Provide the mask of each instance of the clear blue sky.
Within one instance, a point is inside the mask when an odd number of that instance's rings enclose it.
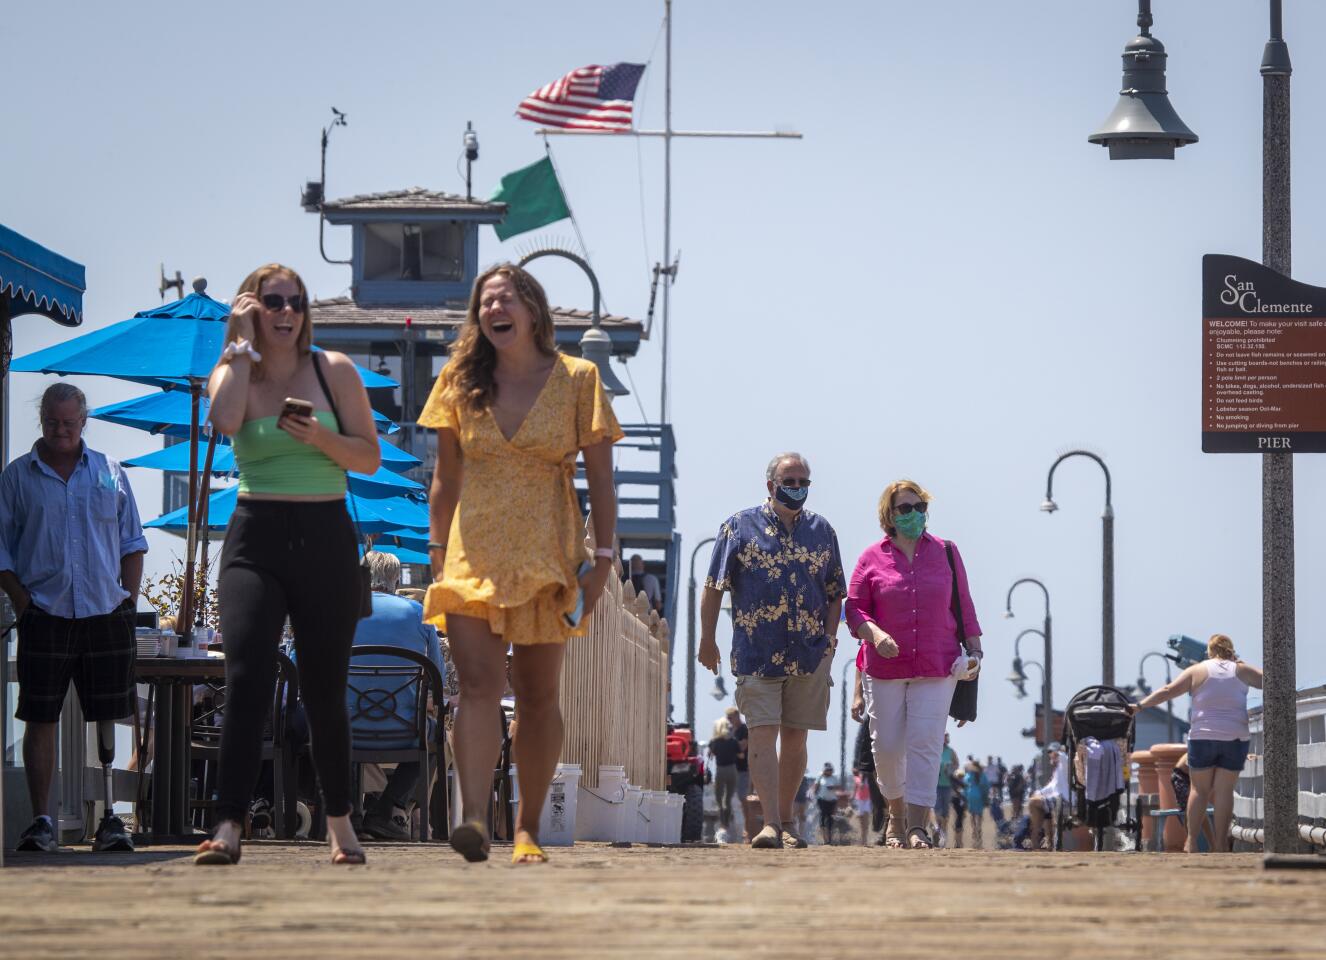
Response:
[[[1135,34],[1135,2],[804,3],[676,0],[673,120],[679,129],[800,129],[803,142],[681,141],[674,146],[674,241],[683,259],[674,293],[672,411],[680,449],[679,520],[687,551],[731,512],[761,499],[764,463],[775,450],[802,449],[814,466],[812,505],[835,525],[849,562],[876,538],[875,499],[888,480],[910,475],[935,493],[934,531],[959,543],[968,564],[988,654],[980,723],[954,734],[959,751],[1027,759],[1031,707],[1004,683],[1016,630],[1040,624],[1039,592],[1018,593],[1016,622],[1001,619],[1006,588],[1019,575],[1041,576],[1053,595],[1058,702],[1099,677],[1101,472],[1086,460],[1068,462],[1055,478],[1059,514],[1038,512],[1047,469],[1059,451],[1084,444],[1106,455],[1114,476],[1117,519],[1117,679],[1131,681],[1139,658],[1173,633],[1229,633],[1248,658],[1260,662],[1260,484],[1257,458],[1200,453],[1200,255],[1211,251],[1260,258],[1260,57],[1267,30],[1265,2],[1158,0],[1154,33],[1168,46],[1171,100],[1202,141],[1169,161],[1112,162],[1086,139],[1116,102],[1122,45]],[[1,222],[88,265],[87,330],[157,303],[157,265],[208,276],[212,293],[227,298],[254,264],[276,259],[297,267],[320,297],[346,293],[349,270],[319,260],[316,219],[299,209],[299,186],[318,173],[317,137],[333,103],[350,117],[334,135],[327,178],[330,197],[410,186],[463,190],[456,164],[466,120],[482,139],[475,191],[487,196],[503,173],[540,158],[542,144],[512,111],[523,95],[578,65],[653,58],[642,89],[641,125],[658,126],[663,108],[662,2],[467,3],[99,4],[52,1],[9,8]],[[625,139],[554,143],[556,159],[612,311],[644,318],[651,261],[661,257],[661,145]],[[1288,0],[1285,26],[1294,63],[1295,276],[1326,286],[1325,184],[1312,172],[1324,145],[1326,4]],[[1301,685],[1326,679],[1323,459],[1304,455],[1297,465],[1298,673]],[[13,454],[35,438],[34,400],[46,378],[11,377]],[[555,303],[588,306],[588,289],[572,267],[541,266]],[[123,458],[155,444],[129,429],[93,423],[89,441]],[[658,341],[630,364],[646,412],[658,411]],[[68,335],[42,318],[15,321],[17,354]],[[837,754],[837,697],[828,733],[812,738],[812,766]],[[115,381],[82,382],[97,404],[142,392]],[[180,541],[153,534],[148,572],[164,570]],[[519,256],[521,239],[502,245],[484,229],[481,261]],[[146,517],[160,504],[157,478],[134,477]],[[347,255],[348,231],[331,229],[332,256]],[[701,680],[700,723],[719,712]],[[639,419],[634,398],[616,401],[622,420]]]

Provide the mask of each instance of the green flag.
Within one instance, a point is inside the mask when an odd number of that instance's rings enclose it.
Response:
[[[507,204],[508,210],[505,221],[493,225],[497,236],[504,241],[514,236],[571,216],[550,158],[546,157],[537,162],[507,174],[501,180],[499,188],[489,199]]]

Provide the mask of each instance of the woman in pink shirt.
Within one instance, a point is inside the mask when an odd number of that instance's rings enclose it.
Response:
[[[929,814],[936,801],[945,726],[957,680],[976,676],[982,654],[979,627],[958,548],[925,532],[930,495],[912,480],[899,480],[887,486],[879,501],[879,520],[887,536],[861,554],[852,577],[846,604],[846,618],[853,635],[862,641],[856,661],[864,710],[868,714],[878,782],[890,812],[886,846],[927,848],[933,845],[928,832]],[[955,580],[969,656],[962,658],[952,600]]]

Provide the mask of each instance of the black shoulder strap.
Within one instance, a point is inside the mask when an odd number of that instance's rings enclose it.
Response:
[[[321,388],[328,399],[332,414],[336,417],[339,433],[345,433],[332,391],[331,391],[322,371],[318,351],[312,351],[311,357],[314,370]],[[350,478],[347,472],[347,495],[351,505],[358,540],[362,543],[363,539],[357,514],[357,503],[353,494],[348,488]]]
[[[952,576],[951,606],[957,625],[957,632],[959,641],[965,648],[966,634],[958,587],[956,568],[954,560],[952,543],[946,540],[945,545],[946,556]]]
[[[334,396],[323,374],[319,360],[319,351],[312,351],[311,358],[313,367],[320,386],[330,405],[332,414],[337,418],[338,432],[344,433],[342,422],[336,404]]]

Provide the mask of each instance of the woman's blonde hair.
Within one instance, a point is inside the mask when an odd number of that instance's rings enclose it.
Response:
[[[296,284],[303,303],[301,327],[297,339],[297,349],[301,355],[310,353],[312,343],[312,319],[307,290],[302,278],[294,270],[279,263],[268,263],[258,268],[245,278],[235,294],[251,293],[260,299],[263,285],[268,279],[279,276],[288,278]],[[233,313],[227,322],[226,344],[238,340]],[[263,349],[259,324],[254,323],[254,347],[260,354]],[[255,361],[252,365],[251,378],[257,380],[263,379],[263,364]]]
[[[477,278],[474,284],[465,317],[456,340],[450,349],[448,362],[440,374],[444,385],[443,397],[454,406],[476,412],[488,409],[494,401],[496,390],[494,375],[496,364],[496,350],[481,330],[479,322],[482,289],[486,283],[496,277],[504,277],[512,283],[519,298],[534,317],[533,333],[536,347],[546,356],[557,355],[554,326],[545,291],[535,278],[522,268],[510,263],[503,263],[488,269]]]
[[[712,740],[725,739],[731,737],[731,723],[724,717],[716,720],[713,727]]]
[[[896,535],[896,530],[891,521],[894,510],[895,501],[898,494],[905,491],[910,492],[928,504],[933,500],[932,495],[914,481],[907,479],[901,479],[889,484],[884,490],[879,499],[878,506],[878,517],[881,528],[891,537]]]
[[[1217,633],[1211,636],[1207,644],[1207,654],[1208,658],[1233,661],[1237,659],[1232,639],[1226,635]]]

